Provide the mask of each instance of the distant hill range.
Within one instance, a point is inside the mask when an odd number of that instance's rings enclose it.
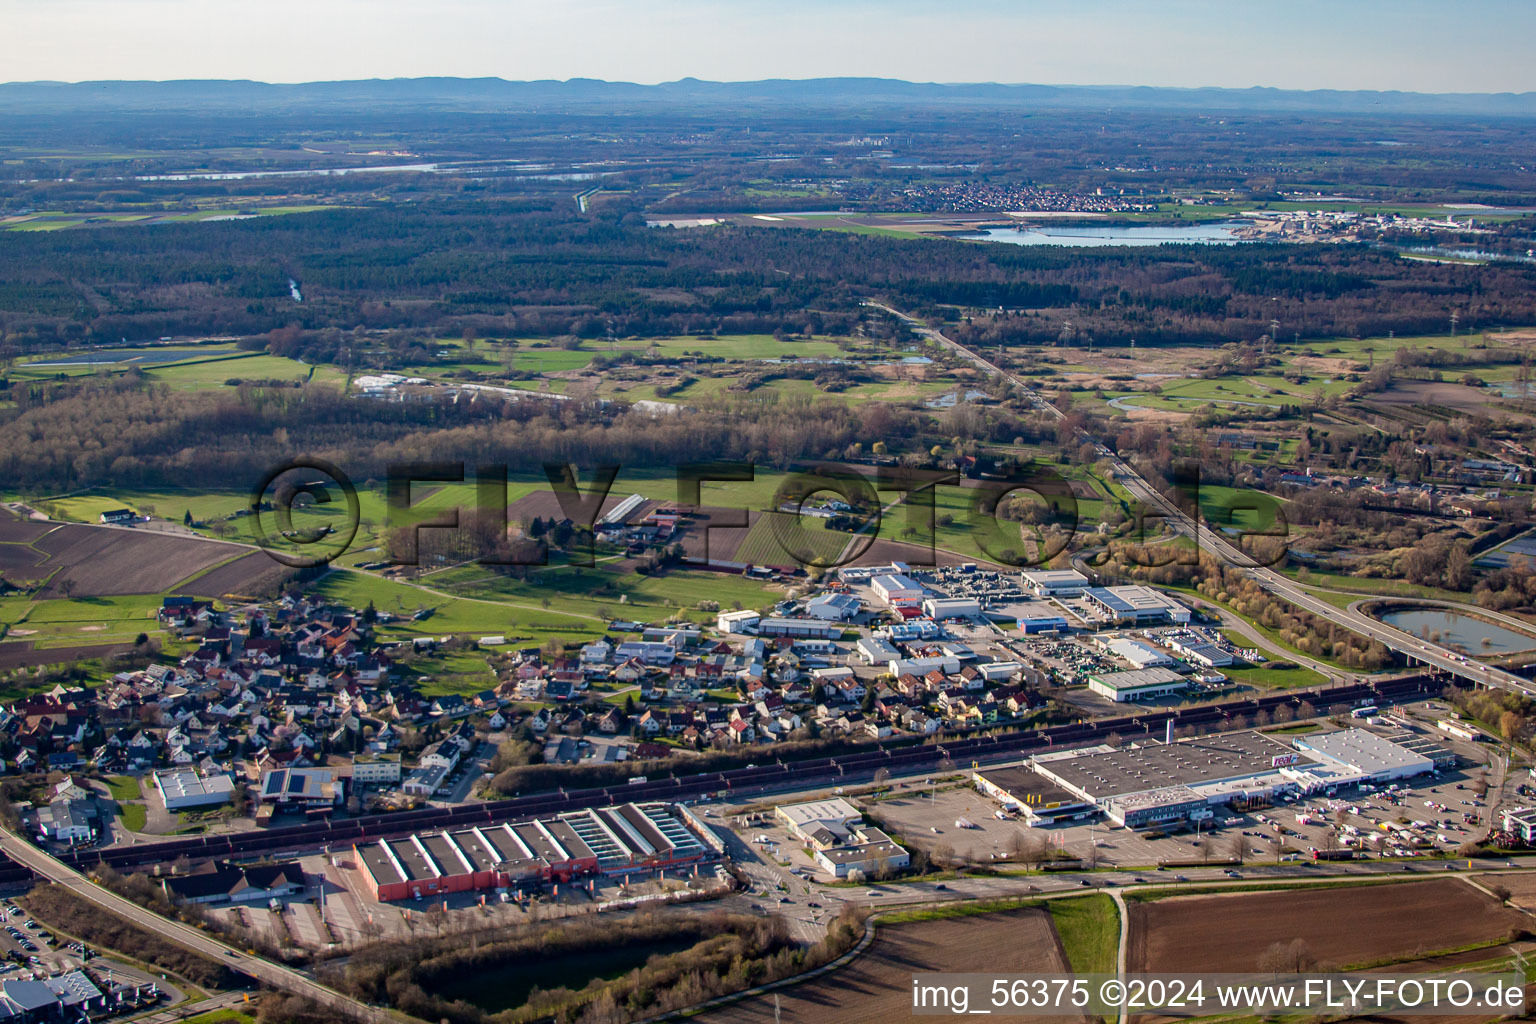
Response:
[[[519,82],[493,78],[419,78],[282,84],[226,80],[38,82],[0,84],[0,110],[13,112],[250,110],[271,111],[389,106],[402,109],[517,110],[601,110],[771,106],[783,110],[789,103],[804,108],[895,107],[989,107],[1102,110],[1111,108],[1203,112],[1391,114],[1536,117],[1536,93],[1436,94],[1390,91],[1365,91],[1140,87],[914,83],[892,79],[838,78],[721,83],[687,79],[653,86],[585,79]]]

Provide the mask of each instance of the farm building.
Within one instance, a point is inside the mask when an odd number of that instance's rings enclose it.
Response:
[[[234,784],[228,774],[219,773],[203,776],[190,769],[174,769],[154,772],[154,783],[167,811],[177,811],[201,807],[218,806],[230,801],[234,794]]]
[[[933,619],[937,620],[980,617],[981,608],[978,600],[971,598],[928,598],[922,604],[924,613]]]
[[[704,859],[714,847],[687,825],[688,812],[659,803],[632,804],[590,809],[524,822],[410,836],[403,839],[378,840],[354,847],[365,886],[375,898],[383,902],[434,895],[566,881],[580,876],[659,870]]]
[[[1088,678],[1091,691],[1117,703],[1170,695],[1188,687],[1187,681],[1176,672],[1166,667],[1155,666],[1125,671],[1090,674]]]
[[[1137,585],[1129,586],[1088,588],[1083,594],[1089,607],[1105,621],[1121,624],[1138,625],[1161,622],[1188,623],[1191,614],[1188,608],[1173,599],[1147,587]]]
[[[1043,570],[1026,572],[1021,575],[1025,587],[1041,597],[1075,596],[1081,595],[1088,586],[1088,579],[1080,571],[1069,570]]]

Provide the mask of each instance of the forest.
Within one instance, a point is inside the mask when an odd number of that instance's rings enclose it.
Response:
[[[978,344],[1210,344],[1257,339],[1280,314],[1285,332],[1304,338],[1422,332],[1443,327],[1454,308],[1465,327],[1536,323],[1536,265],[1436,265],[1364,246],[1233,245],[1079,251],[732,225],[695,229],[651,228],[639,211],[616,208],[585,216],[563,203],[479,204],[447,200],[429,205],[342,209],[236,221],[8,234],[0,253],[0,359],[72,344],[146,341],[168,336],[253,336],[284,328],[360,330],[415,328],[455,335],[468,328],[487,336],[649,337],[719,333],[850,333],[861,319],[860,301],[876,297],[909,309],[955,315],[967,308],[1008,312],[959,325],[959,339]]]

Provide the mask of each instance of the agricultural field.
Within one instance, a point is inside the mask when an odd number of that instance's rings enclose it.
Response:
[[[1131,901],[1128,966],[1132,972],[1186,971],[1193,963],[1210,972],[1245,972],[1257,970],[1259,958],[1275,943],[1303,938],[1314,961],[1340,969],[1420,958],[1432,953],[1503,943],[1526,927],[1527,917],[1458,879],[1442,878],[1422,882],[1171,897],[1148,902]]]
[[[594,638],[602,633],[607,623],[594,614],[549,610],[536,603],[529,605],[448,595],[350,570],[336,570],[321,578],[308,589],[324,597],[357,608],[366,608],[371,602],[378,611],[392,613],[398,621],[379,624],[378,633],[384,640],[402,640],[424,635],[503,635],[536,645],[552,639],[574,642]],[[411,619],[419,611],[429,612],[421,620]]]
[[[0,524],[0,539],[0,551],[0,568],[13,582],[39,588],[36,596],[44,598],[72,597],[87,598],[134,594],[156,594],[175,588],[178,583],[224,561],[231,561],[248,552],[243,548],[191,535],[138,529],[21,521],[8,516]]]
[[[46,211],[0,219],[0,230],[25,231],[51,231],[84,226],[93,227],[129,226],[226,220],[256,216],[273,216],[314,211],[329,208],[321,205],[296,205],[252,208],[211,208],[192,211],[174,211],[152,210],[140,212],[78,213],[58,211]]]
[[[818,978],[779,990],[777,1003],[772,995],[757,996],[695,1016],[702,1024],[821,1024],[832,1019],[849,1024],[872,1024],[911,1016],[913,974],[932,972],[963,972],[983,969],[999,973],[1058,972],[1070,969],[1047,909],[1034,907],[986,914],[877,925],[876,938],[869,948],[849,965]],[[978,964],[977,950],[988,950],[984,967]]]
[[[57,354],[13,365],[12,372],[20,379],[33,380],[101,374],[121,374],[135,368],[149,380],[164,383],[175,389],[197,390],[264,381],[331,384],[339,387],[345,383],[345,375],[335,367],[315,366],[287,358],[240,350],[228,345],[201,345],[100,349]]]
[[[0,597],[0,626],[4,627],[6,641],[27,640],[38,648],[130,642],[141,632],[155,633],[159,629],[156,614],[160,602],[157,597],[139,596],[116,596],[72,599],[37,600],[21,597]]]

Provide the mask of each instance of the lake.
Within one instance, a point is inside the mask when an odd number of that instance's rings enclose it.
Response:
[[[611,980],[645,965],[651,956],[667,956],[690,949],[701,940],[699,935],[685,935],[655,942],[625,944],[615,948],[563,953],[553,962],[522,959],[516,962],[457,977],[435,979],[437,994],[448,999],[464,999],[491,1014],[522,1006],[535,986],[547,990],[564,986],[578,991],[595,979]]]
[[[1493,623],[1445,609],[1429,608],[1396,609],[1379,616],[1382,622],[1418,637],[1427,637],[1443,646],[1462,647],[1469,655],[1510,653],[1536,648],[1536,639]]]
[[[964,239],[1030,246],[1099,247],[1116,246],[1155,246],[1165,244],[1234,244],[1243,240],[1234,233],[1242,222],[1213,222],[1215,223],[1165,226],[1145,225],[1065,226],[1057,225],[1025,225],[991,228],[975,233],[953,236]]]

